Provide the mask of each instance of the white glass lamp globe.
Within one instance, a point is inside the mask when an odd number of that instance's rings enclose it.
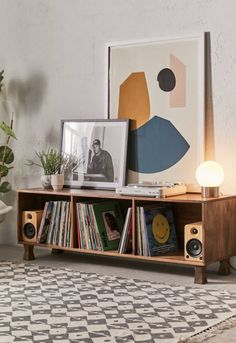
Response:
[[[196,178],[199,184],[202,188],[202,194],[206,197],[213,196],[219,196],[219,187],[222,182],[223,182],[224,176],[224,171],[223,169],[217,162],[208,160],[204,162],[199,165],[196,171]]]

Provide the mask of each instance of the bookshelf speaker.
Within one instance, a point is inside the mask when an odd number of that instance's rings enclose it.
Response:
[[[33,211],[23,211],[22,214],[22,235],[23,241],[28,242],[36,242],[37,240],[37,235],[39,227],[41,222],[43,211],[44,210],[35,210]]]
[[[188,260],[194,261],[198,260],[202,260],[203,242],[203,233],[202,222],[198,222],[196,223],[186,224],[184,228],[185,252],[185,259]]]

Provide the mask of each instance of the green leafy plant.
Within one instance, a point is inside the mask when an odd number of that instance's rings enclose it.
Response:
[[[60,172],[61,165],[63,161],[63,157],[62,154],[55,149],[51,148],[47,149],[49,150],[36,152],[35,153],[38,159],[38,162],[33,161],[29,159],[27,165],[31,166],[34,165],[42,168],[44,172],[45,175],[49,175],[61,173]]]
[[[64,175],[70,174],[76,170],[80,165],[80,162],[76,155],[70,154],[63,154],[63,158],[61,166],[60,172],[66,174]]]
[[[62,153],[52,148],[47,149],[49,150],[36,152],[35,153],[38,159],[38,162],[32,161],[33,160],[28,160],[27,166],[32,166],[34,165],[42,168],[44,172],[45,175],[50,175],[62,173],[66,174],[74,171],[78,166],[78,161],[76,157],[77,156]]]
[[[13,127],[13,119],[11,119],[10,127],[9,125],[8,125],[3,121],[0,122],[0,128],[4,134],[5,136],[5,144],[1,145],[0,148],[0,193],[6,193],[10,191],[11,189],[11,184],[7,181],[3,181],[3,180],[8,174],[9,170],[13,168],[12,164],[14,160],[14,154],[12,150],[9,146],[9,143],[11,138],[16,139],[15,132],[14,134]],[[0,93],[1,93],[3,85],[3,75],[4,71],[2,70],[0,73]]]

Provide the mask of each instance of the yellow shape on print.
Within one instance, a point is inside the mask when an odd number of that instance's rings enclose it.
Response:
[[[130,74],[128,78],[120,85],[119,97],[118,118],[121,119],[131,119],[131,129],[133,130],[138,128],[144,124],[149,120],[150,114],[150,103],[148,89],[145,74],[144,72],[135,72]]]
[[[157,214],[154,218],[153,220],[152,227],[153,236],[155,237],[156,241],[162,244],[167,242],[169,238],[170,234],[170,227],[166,217],[161,214]]]

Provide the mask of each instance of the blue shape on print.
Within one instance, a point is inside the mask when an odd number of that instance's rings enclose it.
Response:
[[[154,115],[149,121],[139,128],[130,132],[128,158],[128,169],[141,173],[152,173],[164,171],[178,162],[186,153],[190,147],[188,143],[180,133],[170,121]]]

